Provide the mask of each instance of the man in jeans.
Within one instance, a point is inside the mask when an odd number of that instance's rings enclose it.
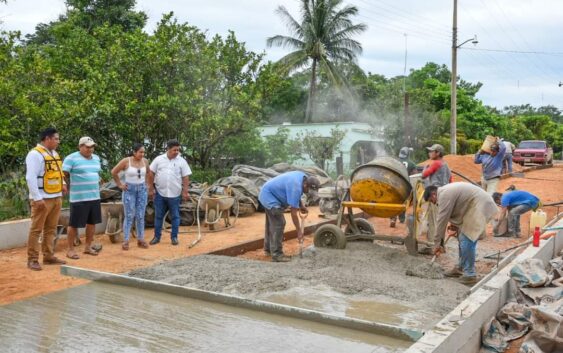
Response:
[[[59,134],[55,128],[47,128],[39,134],[41,142],[29,152],[26,158],[26,181],[28,186],[31,203],[31,225],[28,238],[28,268],[39,272],[42,268],[38,261],[40,248],[43,252],[43,264],[65,264],[66,262],[54,257],[54,238],[62,204],[62,194],[67,192],[62,171],[62,162],[56,150],[59,144]]]
[[[480,236],[485,233],[487,224],[496,214],[498,210],[491,196],[481,188],[469,183],[459,182],[449,184],[442,187],[430,186],[425,189],[424,199],[438,205],[437,221],[434,254],[438,255],[444,251],[443,240],[448,223],[452,223],[450,227],[457,230],[459,246],[459,264],[451,270],[444,274],[449,277],[459,277],[460,282],[467,285],[472,285],[478,282],[475,268],[476,248]]]
[[[297,236],[300,241],[303,237],[297,212],[308,213],[308,210],[303,205],[301,201],[302,194],[318,190],[320,183],[318,179],[314,177],[307,177],[306,174],[300,171],[292,171],[280,175],[268,181],[262,188],[259,195],[259,201],[265,209],[266,215],[266,221],[264,245],[264,252],[268,255],[272,255],[272,262],[286,262],[290,261],[290,257],[284,255],[282,246],[285,224],[284,209],[290,206],[292,220],[297,231]]]
[[[192,172],[187,162],[180,154],[180,143],[175,139],[167,141],[167,149],[166,153],[156,157],[150,165],[148,174],[149,198],[154,199],[155,214],[154,231],[154,237],[150,242],[151,246],[160,243],[163,223],[166,212],[169,212],[171,220],[171,245],[179,245],[178,237],[180,221],[180,209],[181,199],[188,200],[189,176]]]
[[[507,218],[508,216],[508,228],[505,234],[494,235],[500,237],[512,237],[519,238],[521,230],[520,227],[520,216],[525,213],[531,210],[535,210],[541,206],[541,203],[538,197],[528,192],[521,190],[515,190],[504,194],[500,193],[494,193],[493,198],[496,204],[501,206],[501,211],[496,220]]]
[[[475,154],[474,161],[475,164],[482,164],[482,170],[481,185],[484,190],[492,196],[497,190],[497,188],[502,172],[504,158],[506,151],[506,145],[501,142],[497,142],[491,145],[490,152],[488,152],[481,150]]]

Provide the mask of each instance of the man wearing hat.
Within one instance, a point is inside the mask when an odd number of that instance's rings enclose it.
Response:
[[[297,235],[299,240],[303,239],[303,234],[301,230],[298,212],[309,213],[301,201],[301,195],[307,193],[311,194],[316,192],[321,184],[316,177],[308,177],[304,172],[298,171],[292,171],[277,176],[267,182],[262,188],[259,195],[259,201],[265,209],[266,215],[266,221],[264,245],[264,252],[268,255],[272,255],[272,262],[286,262],[290,261],[290,257],[284,255],[282,246],[285,224],[284,209],[290,207],[292,220],[297,231]]]
[[[429,157],[432,161],[427,165],[426,165],[422,173],[422,177],[425,187],[432,186],[441,187],[452,182],[452,174],[447,164],[443,159],[445,149],[441,144],[435,144],[430,147],[427,147]],[[420,253],[427,254],[431,254],[435,243],[434,238],[436,227],[437,206],[433,203],[427,203],[427,210],[425,214],[425,218],[427,223],[427,235],[428,245],[419,251]]]
[[[80,259],[74,248],[74,242],[77,235],[78,228],[85,228],[86,237],[85,246],[83,253],[90,255],[98,255],[98,251],[92,248],[92,242],[94,237],[95,225],[102,222],[100,199],[100,178],[99,174],[101,170],[100,158],[93,153],[96,144],[92,138],[86,136],[79,139],[79,151],[72,153],[64,159],[62,168],[65,175],[66,181],[70,188],[70,216],[67,239],[68,243],[67,257],[71,259]]]

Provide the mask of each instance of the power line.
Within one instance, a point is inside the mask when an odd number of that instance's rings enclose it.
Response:
[[[498,49],[480,48],[462,47],[459,49],[468,50],[480,51],[499,52],[509,53],[530,54],[547,55],[556,56],[563,56],[563,52],[556,52],[534,51],[530,51],[508,50]]]

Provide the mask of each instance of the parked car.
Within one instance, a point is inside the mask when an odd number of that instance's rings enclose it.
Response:
[[[545,165],[553,163],[553,151],[551,147],[548,147],[546,141],[534,140],[528,140],[524,141],[521,141],[517,148],[513,152],[513,162],[518,163],[523,166],[526,163],[537,163]]]

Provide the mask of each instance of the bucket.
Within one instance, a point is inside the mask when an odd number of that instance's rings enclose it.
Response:
[[[547,217],[546,213],[544,212],[540,209],[536,210],[538,211],[533,211],[530,218],[530,229],[535,229],[535,227],[539,227],[540,229],[544,227],[546,223]]]
[[[488,153],[491,153],[491,145],[497,142],[497,138],[493,136],[489,135],[487,135],[484,142],[481,147],[481,151],[482,150]]]

